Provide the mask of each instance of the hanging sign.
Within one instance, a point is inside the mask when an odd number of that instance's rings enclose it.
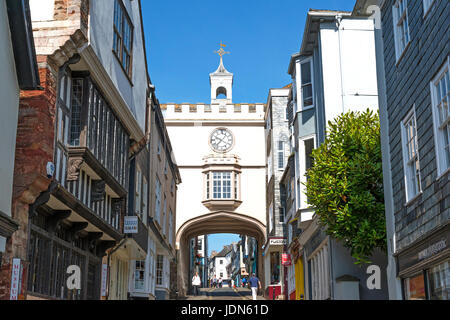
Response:
[[[287,253],[283,253],[282,256],[282,265],[285,266],[290,266],[291,264],[291,255]]]
[[[125,216],[124,219],[124,233],[127,234],[134,234],[138,233],[138,217],[136,216]]]

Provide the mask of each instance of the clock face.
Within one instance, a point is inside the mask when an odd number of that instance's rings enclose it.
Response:
[[[224,128],[219,128],[214,131],[211,135],[210,140],[210,144],[213,149],[217,152],[226,152],[230,150],[232,148],[233,144],[233,137],[232,133],[228,130]]]

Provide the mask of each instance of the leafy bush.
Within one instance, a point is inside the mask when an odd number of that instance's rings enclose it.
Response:
[[[329,235],[341,241],[343,245],[351,250],[351,254],[356,260],[355,264],[370,263],[369,259],[375,248],[380,248],[386,251],[386,234],[380,132],[379,115],[368,110],[362,113],[356,112],[346,113],[329,123],[326,141],[317,149],[313,151],[314,166],[307,172],[308,180],[306,184],[308,202],[315,210],[321,224]]]

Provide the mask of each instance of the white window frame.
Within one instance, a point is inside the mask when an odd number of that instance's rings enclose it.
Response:
[[[306,187],[302,184],[307,182],[306,173],[306,151],[305,142],[313,139],[314,148],[313,150],[317,148],[317,141],[315,135],[309,135],[299,139],[299,178],[300,182],[299,187],[300,191],[299,204],[300,209],[307,209],[308,206],[305,193]]]
[[[401,134],[404,176],[406,203],[408,203],[413,200],[422,192],[421,181],[420,165],[419,150],[417,132],[417,126],[415,110],[415,104],[412,109],[401,122]],[[407,130],[413,126],[412,131],[413,136],[409,138]],[[414,171],[414,176],[411,170],[412,168]],[[418,168],[414,165],[418,165]]]
[[[435,1],[436,0],[423,0],[423,17],[425,18],[427,16],[431,9]]]
[[[394,4],[392,8],[393,26],[393,30],[395,43],[396,61],[398,62],[401,58],[408,47],[411,40],[409,27],[408,8],[408,4],[407,0],[397,0]],[[400,5],[404,5],[404,9],[400,15],[399,11],[400,9]],[[404,25],[406,21],[407,28],[406,33]],[[403,45],[401,39],[406,38]]]
[[[134,260],[133,263],[133,270],[134,270],[132,286],[133,284],[133,292],[144,293],[146,292],[146,286],[148,274],[147,272],[147,268],[148,268],[146,260],[137,260],[139,261]],[[144,270],[143,268],[144,273],[143,286],[142,288],[137,288],[136,285],[136,276],[137,266],[138,262],[144,264]]]
[[[210,190],[209,194],[210,198],[208,200],[234,200],[234,194],[233,182],[235,175],[233,170],[224,170],[222,171],[209,171],[209,180],[210,184],[209,186]],[[228,194],[228,192],[225,191],[225,187],[229,188],[229,198],[225,196]],[[229,178],[224,178],[224,173],[228,173],[230,175]],[[230,182],[229,186],[225,186],[224,182]],[[216,191],[214,189],[215,187],[217,188]],[[237,183],[236,180],[234,183]],[[215,185],[215,181],[217,184]],[[220,197],[218,196],[220,193]]]
[[[300,92],[301,104],[301,109],[297,111],[303,111],[311,109],[315,107],[314,87],[314,73],[313,60],[312,56],[307,58],[299,61],[299,74],[298,79],[300,84],[299,88]],[[303,65],[308,63],[310,64],[311,82],[312,83],[303,84],[302,81],[302,73],[301,73]],[[309,85],[311,85],[312,95],[312,105],[306,106],[305,108],[304,102],[303,91],[303,87]]]
[[[433,125],[435,141],[435,147],[437,167],[437,173],[438,179],[449,171],[450,171],[450,155],[448,160],[446,160],[445,156],[445,134],[443,128],[441,128],[445,126],[445,123],[449,123],[450,119],[450,112],[447,115],[447,119],[441,122],[440,118],[440,114],[438,110],[439,106],[443,100],[438,101],[437,93],[437,89],[436,85],[440,83],[440,81],[446,76],[448,83],[450,80],[450,56],[448,56],[446,61],[432,81],[431,80],[430,86],[432,103]],[[449,103],[450,103],[450,97],[447,91],[446,101],[447,99],[447,110],[450,111]],[[446,85],[450,87],[450,83]]]

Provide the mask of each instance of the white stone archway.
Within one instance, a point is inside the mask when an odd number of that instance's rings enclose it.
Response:
[[[189,288],[189,240],[194,237],[201,235],[220,233],[226,233],[243,234],[256,238],[258,245],[258,276],[264,285],[264,275],[262,253],[262,247],[266,241],[266,226],[256,219],[246,215],[225,211],[221,211],[199,216],[184,223],[179,229],[176,236],[177,260],[177,284],[179,296],[185,296]]]

